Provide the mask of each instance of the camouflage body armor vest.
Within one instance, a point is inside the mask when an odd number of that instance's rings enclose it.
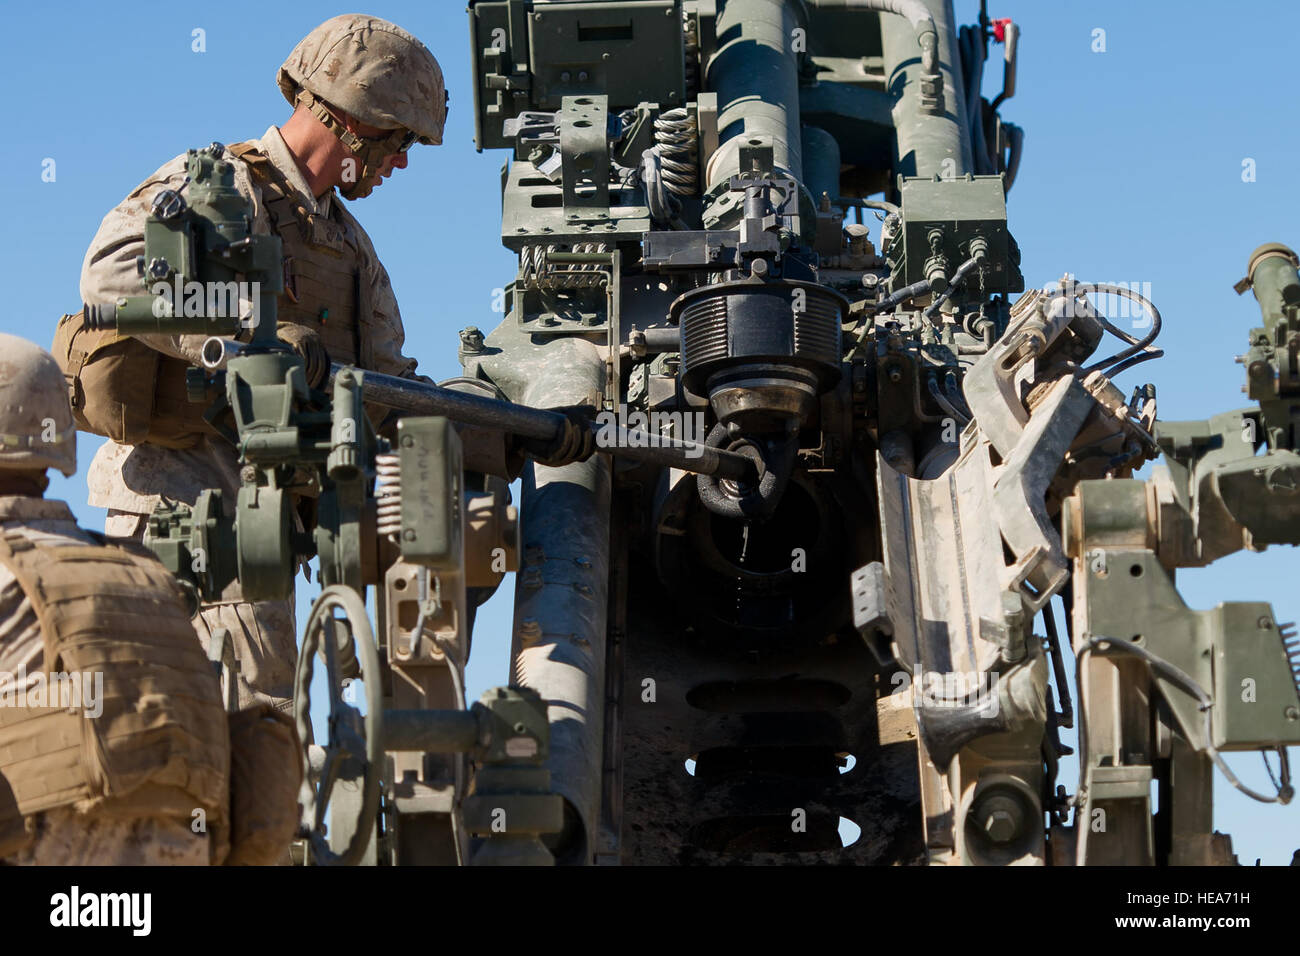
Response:
[[[11,571],[33,607],[42,631],[47,696],[74,706],[39,706],[39,701],[8,699],[0,710],[0,859],[21,850],[33,840],[33,814],[69,805],[100,815],[169,817],[191,822],[195,808],[203,808],[214,854],[228,847],[230,741],[218,683],[188,617],[174,581],[159,563],[118,546],[35,543],[15,530],[0,536],[0,561]],[[94,718],[84,713],[86,698],[65,702],[59,692],[68,685],[57,674],[80,675],[83,683],[102,673],[102,690],[94,706],[103,710]]]
[[[278,323],[303,325],[318,331],[332,362],[373,369],[373,349],[358,317],[369,315],[369,284],[363,280],[364,262],[357,237],[358,225],[335,199],[329,216],[309,212],[283,174],[257,146],[246,142],[227,147],[230,152],[247,164],[252,180],[259,187],[272,231],[282,238],[285,290],[277,302]],[[84,327],[80,312],[62,317],[51,349],[66,378],[77,427],[124,444],[153,444],[170,448],[194,448],[204,436],[217,433],[203,417],[207,405],[188,401],[186,383],[187,362],[164,354],[131,337],[110,330],[94,331]]]
[[[278,322],[305,326],[317,330],[333,363],[373,368],[373,357],[359,317],[369,315],[368,284],[363,281],[364,264],[357,237],[358,227],[336,198],[331,201],[331,216],[308,212],[280,170],[251,143],[239,143],[228,150],[247,164],[251,177],[260,190],[273,232],[282,237],[285,291],[278,300]]]

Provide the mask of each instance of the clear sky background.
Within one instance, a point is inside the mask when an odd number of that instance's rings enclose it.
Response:
[[[1252,248],[1272,240],[1300,247],[1300,125],[1295,122],[1293,42],[1300,33],[1300,3],[1268,0],[1241,9],[1208,2],[993,0],[990,16],[1014,18],[1022,27],[1018,93],[1002,107],[1002,116],[1026,129],[1025,155],[1007,206],[1027,283],[1040,286],[1068,271],[1084,281],[1146,283],[1166,322],[1160,341],[1168,357],[1121,374],[1120,386],[1155,382],[1162,419],[1199,418],[1244,405],[1242,367],[1232,362],[1259,316],[1253,298],[1232,292]],[[354,10],[352,4],[276,4],[231,0],[220,5],[52,3],[10,5],[0,37],[0,79],[6,92],[0,182],[5,217],[0,242],[8,289],[0,329],[49,346],[59,314],[77,309],[79,265],[102,216],[159,165],[189,148],[256,137],[289,114],[275,83],[275,71],[298,40],[322,19]],[[366,227],[393,281],[407,331],[406,351],[435,379],[459,374],[456,331],[467,325],[494,328],[493,291],[513,278],[516,260],[499,245],[499,170],[506,154],[473,151],[468,30],[463,2],[370,2],[365,11],[395,21],[424,40],[443,65],[452,102],[443,147],[414,147],[409,166],[351,209]],[[1231,557],[1206,570],[1180,572],[1180,587],[1190,606],[1206,609],[1223,600],[1270,600],[1280,621],[1300,620],[1300,561],[1293,547]],[[1232,834],[1242,863],[1287,864],[1300,842],[1300,808],[1256,805],[1216,779],[1216,826]],[[480,616],[466,685],[471,698],[508,678],[510,581]],[[101,439],[84,434],[79,441],[80,474],[55,480],[50,495],[69,500],[84,525],[102,529],[104,513],[85,505],[84,471]],[[1269,788],[1257,756],[1235,754],[1228,759],[1246,783]],[[1000,47],[993,46],[984,91],[990,98],[1001,86]],[[958,22],[975,22],[978,2],[957,0]],[[1245,161],[1253,160],[1254,182],[1242,181]],[[193,51],[195,29],[203,30],[204,52]],[[54,182],[42,180],[53,159]]]

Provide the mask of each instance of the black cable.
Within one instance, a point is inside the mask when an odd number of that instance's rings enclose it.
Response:
[[[931,292],[932,288],[929,280],[922,280],[900,289],[874,305],[868,306],[869,312],[874,315],[898,305],[910,298]]]
[[[1105,373],[1108,378],[1112,378],[1125,370],[1143,362],[1159,358],[1165,355],[1164,350],[1158,348],[1132,357],[1107,369]]]
[[[938,313],[940,306],[952,296],[957,289],[964,281],[969,272],[982,261],[983,255],[970,257],[958,267],[949,281],[946,289],[935,297],[932,303],[923,313],[923,317],[931,322]]]
[[[1084,373],[1109,369],[1105,373],[1109,377],[1140,362],[1163,356],[1162,350],[1148,348],[1162,329],[1162,317],[1154,305],[1143,296],[1127,288],[1106,283],[1091,283],[1075,286],[1076,291],[1086,291],[1108,293],[1125,297],[1146,309],[1152,319],[1151,328],[1143,338],[1138,339],[1117,327],[1099,312],[1095,316],[1104,329],[1124,341],[1130,343],[1128,347],[1083,369]],[[1125,361],[1140,353],[1144,353],[1135,361]]]
[[[1145,661],[1157,675],[1175,685],[1196,699],[1204,718],[1203,729],[1204,749],[1231,785],[1247,796],[1264,803],[1288,804],[1295,795],[1290,785],[1289,761],[1285,749],[1280,747],[1282,784],[1275,796],[1269,797],[1258,793],[1242,784],[1227,766],[1213,743],[1212,712],[1213,700],[1197,681],[1179,668],[1131,641],[1111,637],[1097,636],[1083,642],[1076,656],[1076,684],[1082,696],[1081,669],[1084,655],[1108,645]],[[1087,773],[1085,738],[1086,720],[1081,720],[1079,731],[1081,773]],[[1189,733],[1184,726],[1184,734]]]
[[[1072,729],[1074,725],[1074,715],[1073,706],[1066,681],[1063,655],[1050,598],[1041,610],[1049,643],[1049,650],[1052,661],[1054,678],[1057,688],[1058,705],[1060,710],[1061,726]]]

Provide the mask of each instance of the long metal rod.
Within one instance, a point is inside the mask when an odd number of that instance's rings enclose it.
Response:
[[[558,438],[567,421],[562,413],[526,406],[391,375],[363,370],[363,391],[365,400],[411,414],[444,416],[455,421],[539,440],[550,440]],[[643,431],[617,428],[613,432],[614,442],[601,441],[600,450],[620,457],[696,473],[742,481],[753,479],[755,466],[753,460],[743,455],[691,441],[685,441]],[[240,343],[215,337],[204,343],[203,364],[210,369],[224,369],[227,360],[244,350]],[[353,367],[333,364],[330,373],[330,386],[338,373]],[[596,422],[591,429],[599,435],[603,431]]]

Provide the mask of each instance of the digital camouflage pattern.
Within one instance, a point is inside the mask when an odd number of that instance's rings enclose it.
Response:
[[[218,687],[192,634],[177,591],[152,561],[105,548],[78,526],[65,502],[20,496],[0,496],[0,531],[5,551],[27,549],[25,559],[0,555],[0,694],[14,705],[0,715],[0,848],[16,864],[205,864],[219,861],[226,852],[230,750]],[[42,709],[37,729],[22,703],[46,681],[46,647],[60,647],[58,667],[83,674],[103,673],[99,714]],[[136,638],[111,647],[102,638],[119,626]],[[78,582],[93,569],[96,594],[77,596]],[[75,547],[77,558],[70,564],[50,560],[49,552]],[[206,824],[200,833],[191,829],[193,808],[203,808]],[[36,605],[29,596],[33,575],[44,598]],[[95,728],[88,736],[78,724],[89,719]],[[15,571],[30,577],[25,588]],[[93,619],[84,615],[85,607],[94,607]],[[47,635],[42,619],[56,632]]]
[[[441,145],[446,114],[446,91],[442,72],[435,58],[418,39],[389,21],[362,15],[342,15],[326,21],[310,33],[292,51],[278,73],[278,83],[287,100],[294,105],[302,88],[370,125],[384,129],[405,128],[417,133],[419,141],[427,145]]]
[[[0,469],[18,469],[22,470],[56,468],[68,476],[76,472],[76,433],[71,411],[64,396],[63,376],[52,357],[33,343],[9,334],[0,334],[0,441]]]
[[[170,449],[148,444],[131,446],[108,442],[99,449],[87,473],[90,505],[111,510],[105,529],[110,536],[141,539],[147,514],[163,499],[193,504],[200,490],[219,487],[232,503],[239,487],[238,452],[221,438],[203,437],[194,449]],[[314,198],[277,128],[272,126],[261,139],[250,143],[271,162],[295,192],[293,198],[307,216],[345,232],[358,260],[365,311],[360,317],[360,337],[372,370],[413,378],[416,361],[401,354],[405,333],[390,281],[365,231],[330,192]],[[287,707],[296,651],[293,607],[289,601],[244,604],[237,583],[222,596],[225,603],[203,608],[200,635],[220,625],[231,629],[241,661],[241,706],[258,699]],[[180,188],[185,176],[185,158],[182,154],[160,168],[106,216],[85,257],[81,280],[82,301],[103,302],[141,292],[135,259],[144,252],[143,229],[153,195],[164,188]],[[254,201],[254,232],[271,233],[273,226],[261,188],[250,175],[248,164],[228,151],[226,157],[235,167],[235,187]],[[163,353],[198,365],[204,335],[143,336],[139,338]],[[299,240],[297,220],[275,223],[290,244]],[[286,317],[293,315],[293,304],[284,296]]]

